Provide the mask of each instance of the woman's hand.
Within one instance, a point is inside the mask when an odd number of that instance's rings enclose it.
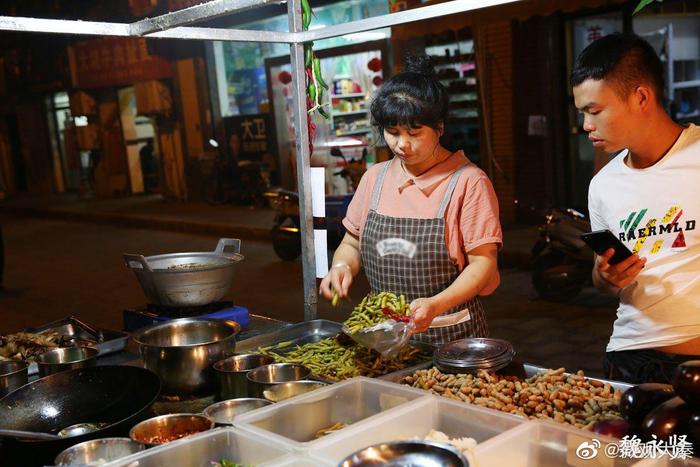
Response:
[[[434,296],[429,298],[417,298],[410,303],[409,308],[411,312],[410,317],[415,326],[411,333],[419,333],[427,331],[434,318],[440,315],[443,311],[438,301]]]
[[[353,280],[353,275],[350,266],[344,263],[338,263],[333,266],[322,280],[320,284],[320,294],[328,300],[333,300],[334,291],[336,291],[340,299],[347,297],[351,285]]]
[[[597,256],[595,265],[598,275],[608,283],[619,290],[623,289],[635,281],[637,277],[647,262],[646,258],[641,258],[636,254],[633,255],[618,263],[613,265],[608,262],[614,254],[614,249],[610,248],[603,255]]]

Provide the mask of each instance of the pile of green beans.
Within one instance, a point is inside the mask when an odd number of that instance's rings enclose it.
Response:
[[[334,381],[339,381],[358,376],[376,377],[405,368],[409,366],[430,358],[429,354],[416,347],[409,345],[402,348],[398,356],[390,359],[384,358],[378,353],[356,344],[347,347],[340,344],[336,339],[331,337],[314,343],[309,343],[299,346],[288,352],[283,350],[291,345],[285,342],[273,347],[263,347],[258,349],[258,353],[271,356],[279,363],[300,363],[308,367],[314,375]]]
[[[390,318],[382,311],[385,307],[398,314],[404,316],[409,315],[409,308],[404,295],[399,295],[389,292],[381,292],[377,294],[371,293],[364,297],[360,304],[356,306],[349,317],[343,324],[345,329],[348,334],[354,334],[365,328],[374,326]]]

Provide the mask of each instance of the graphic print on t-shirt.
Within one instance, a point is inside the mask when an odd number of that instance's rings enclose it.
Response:
[[[620,220],[620,226],[619,239],[623,242],[637,241],[632,249],[633,253],[640,253],[648,241],[652,242],[648,254],[657,254],[662,248],[665,242],[663,238],[652,238],[670,234],[674,234],[670,243],[670,248],[675,251],[681,251],[687,248],[684,231],[693,231],[696,226],[696,220],[683,219],[683,209],[676,205],[670,207],[660,221],[655,217],[650,217],[642,228],[638,228],[649,210],[645,208],[638,211],[633,211],[624,219]]]

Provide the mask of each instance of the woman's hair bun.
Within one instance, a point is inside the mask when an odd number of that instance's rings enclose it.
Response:
[[[424,75],[428,77],[435,77],[434,64],[434,59],[428,55],[423,54],[421,55],[408,55],[406,58],[406,66],[405,71],[410,72],[416,73]]]

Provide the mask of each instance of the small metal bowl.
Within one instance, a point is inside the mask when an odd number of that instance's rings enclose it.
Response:
[[[20,387],[28,383],[28,365],[25,361],[15,360],[2,360],[0,363],[0,398]]]
[[[90,347],[68,347],[53,349],[39,355],[36,360],[40,377],[44,377],[57,372],[94,366],[99,352],[96,348]]]
[[[248,372],[247,377],[249,384],[249,391],[253,397],[263,398],[264,391],[277,384],[295,381],[303,380],[309,377],[311,373],[310,369],[303,365],[295,363],[276,363],[262,366]]]
[[[194,434],[212,429],[214,426],[214,420],[205,415],[197,414],[169,414],[148,419],[139,423],[132,428],[129,433],[129,437],[134,441],[149,446],[154,446],[172,441]]]
[[[145,446],[128,438],[114,437],[116,438],[105,438],[86,441],[75,445],[61,452],[55,459],[54,463],[58,466],[96,466],[104,463],[113,461],[134,453],[144,450]]]
[[[286,383],[277,384],[263,391],[263,395],[265,399],[271,402],[277,402],[318,389],[327,386],[327,383],[309,380],[302,380],[300,381],[294,381]]]
[[[207,417],[213,418],[217,426],[223,426],[232,425],[235,417],[239,415],[271,404],[272,402],[263,399],[251,398],[240,398],[227,400],[213,404],[207,407],[203,412]]]
[[[220,400],[224,400],[240,398],[247,398],[251,396],[247,378],[247,373],[252,370],[261,366],[270,364],[274,362],[274,357],[258,354],[238,354],[223,360],[217,361],[214,365],[214,369],[219,386],[218,396]]]
[[[415,467],[432,467],[436,466],[447,467],[469,467],[468,461],[460,452],[450,446],[444,444],[422,441],[400,441],[375,445],[356,452],[342,460],[338,467],[359,467],[380,465],[386,467],[401,467],[409,465]]]

